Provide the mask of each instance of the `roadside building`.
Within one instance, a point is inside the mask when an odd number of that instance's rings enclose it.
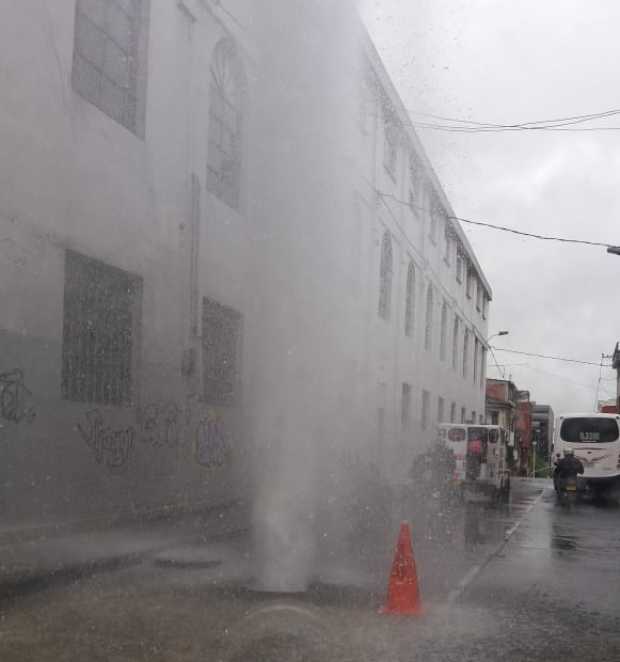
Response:
[[[530,472],[533,459],[533,405],[530,399],[530,395],[529,391],[517,391],[515,430],[516,443],[519,448],[519,470],[524,476]]]
[[[516,442],[515,432],[518,390],[511,380],[486,379],[486,423],[492,425],[499,425],[508,432],[511,466],[519,467],[519,446]]]
[[[388,477],[403,478],[412,456],[433,440],[437,421],[484,421],[488,322],[491,289],[373,44],[344,1],[335,12],[300,3],[269,2],[184,0],[174,2],[74,0],[37,12],[27,3],[17,3],[0,27],[4,99],[0,107],[0,270],[4,307],[0,331],[0,499],[4,523],[103,519],[221,503],[245,496],[261,476],[255,469],[274,451],[305,469],[290,475],[309,482],[329,452],[375,462]],[[339,75],[334,60],[357,75]],[[344,37],[332,25],[354,26]],[[309,43],[322,44],[310,53],[302,50]]]
[[[597,410],[601,413],[610,413],[615,414],[619,413],[618,406],[618,402],[616,397],[611,399],[603,400],[598,402]]]
[[[534,441],[537,453],[541,459],[548,460],[551,456],[551,450],[553,442],[554,420],[554,413],[551,406],[534,402],[532,405],[532,420]]]

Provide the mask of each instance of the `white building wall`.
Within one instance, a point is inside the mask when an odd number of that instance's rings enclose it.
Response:
[[[216,503],[233,498],[248,487],[248,449],[296,426],[266,410],[270,386],[300,397],[305,433],[400,477],[415,453],[431,440],[439,396],[459,410],[484,412],[484,387],[473,384],[471,364],[467,381],[451,366],[452,326],[454,311],[484,340],[487,326],[454,277],[455,266],[443,262],[443,229],[436,246],[429,241],[429,192],[432,188],[449,214],[451,210],[412,130],[401,132],[394,179],[384,169],[384,100],[388,98],[406,129],[407,118],[375,51],[367,44],[364,57],[380,86],[366,87],[364,111],[352,122],[339,117],[336,126],[350,125],[356,130],[347,136],[348,159],[340,163],[351,195],[316,196],[323,208],[286,199],[293,250],[278,252],[278,197],[285,181],[301,180],[292,156],[272,199],[261,197],[269,166],[256,155],[275,159],[258,137],[272,108],[266,107],[264,76],[254,4],[246,0],[228,0],[225,11],[203,0],[150,1],[144,138],[136,136],[76,93],[72,85],[75,2],[55,3],[53,11],[27,0],[11,8],[11,20],[0,23],[1,90],[0,122],[0,286],[4,310],[0,324],[0,373],[21,369],[37,416],[34,420],[3,420],[0,436],[0,493],[5,521],[92,517],[202,501]],[[104,407],[62,400],[61,385],[65,252],[70,249],[142,278],[141,322],[136,354],[135,400],[130,407]],[[240,209],[231,209],[206,190],[211,65],[214,47],[224,36],[235,39],[248,78]],[[201,342],[191,319],[204,296],[235,309],[243,316],[240,396],[232,407],[213,407],[201,401]],[[117,472],[96,458],[95,446],[103,441],[88,436],[87,415],[96,407],[107,433],[132,430],[135,442]],[[202,423],[215,420],[224,424],[232,455],[224,465],[207,466],[196,461]],[[387,229],[392,237],[393,269],[390,318],[385,321],[378,316],[379,268],[382,235]],[[178,444],[162,443],[165,415],[154,421],[156,434],[146,425],[145,412],[150,404],[177,409],[174,421]],[[410,259],[416,264],[415,328],[411,338],[404,334],[406,277]],[[409,210],[408,159],[412,150],[422,159],[425,184]],[[285,272],[268,261],[282,259],[299,280],[288,284],[289,308],[269,301],[271,286],[282,287]],[[436,288],[432,351],[424,350],[425,294],[429,282]],[[355,90],[345,90],[352,104],[337,103],[341,89],[318,89],[334,112],[356,114]],[[449,304],[447,360],[439,361],[439,323],[443,298]],[[401,430],[401,384],[411,384],[411,428]],[[319,330],[304,349],[294,346],[295,329],[303,333],[314,324]],[[422,390],[431,393],[428,428],[421,429]],[[307,301],[298,297],[302,274],[314,285]],[[455,227],[463,247],[479,270],[464,234]],[[319,180],[303,189],[304,196],[321,189]],[[325,60],[326,80],[335,81]],[[196,272],[192,272],[192,254],[197,250]],[[284,130],[276,115],[273,131]],[[266,360],[280,346],[284,354]],[[317,150],[317,163],[329,153]]]

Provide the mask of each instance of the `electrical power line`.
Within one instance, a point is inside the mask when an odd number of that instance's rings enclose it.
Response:
[[[545,120],[538,120],[508,124],[485,122],[463,119],[453,118],[407,109],[410,113],[422,116],[430,117],[436,119],[464,124],[469,124],[479,126],[484,126],[506,128],[512,128],[533,125],[543,125],[571,121],[588,121],[613,115],[620,114],[620,109],[612,109],[595,113],[570,116]]]
[[[488,228],[513,234],[546,241],[554,241],[558,242],[607,248],[612,248],[614,244],[548,235],[544,235],[517,230],[516,229],[480,221],[476,221],[456,216],[447,216],[451,220],[455,220],[467,224]],[[383,198],[387,198],[410,209],[415,208],[431,214],[431,209],[400,199],[392,194],[373,187],[377,195]]]
[[[517,350],[496,347],[492,347],[497,351],[505,352],[537,358],[547,359],[570,363],[601,367],[601,362],[593,362],[574,359],[563,357],[554,356],[534,353]],[[611,364],[602,366],[612,368]]]
[[[412,127],[416,128],[465,133],[513,132],[526,131],[557,131],[561,130],[570,131],[620,130],[620,127],[609,126],[577,127],[573,125],[585,123],[616,116],[620,114],[620,109],[612,109],[605,111],[583,115],[577,115],[545,120],[538,120],[508,124],[503,124],[446,117],[444,116],[410,110],[411,114],[427,117],[449,123],[449,124],[427,121],[411,122]]]
[[[497,230],[531,238],[547,241],[553,241],[565,243],[578,244],[598,247],[611,248],[614,244],[577,239],[531,233],[489,223],[480,221],[476,221],[455,216],[451,216],[450,219],[457,220],[464,223]]]

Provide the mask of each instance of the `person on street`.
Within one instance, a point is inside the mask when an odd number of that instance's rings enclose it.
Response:
[[[556,489],[561,487],[566,480],[571,478],[576,479],[578,475],[584,474],[584,467],[582,462],[577,458],[576,458],[572,449],[568,449],[564,451],[564,457],[557,462],[555,473],[557,474],[557,480],[555,481],[557,485]]]

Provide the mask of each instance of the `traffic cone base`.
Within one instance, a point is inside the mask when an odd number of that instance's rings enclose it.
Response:
[[[411,615],[420,616],[423,612],[419,589],[416,566],[414,558],[409,524],[404,521],[401,525],[393,563],[389,580],[386,604],[380,610],[381,614]]]

